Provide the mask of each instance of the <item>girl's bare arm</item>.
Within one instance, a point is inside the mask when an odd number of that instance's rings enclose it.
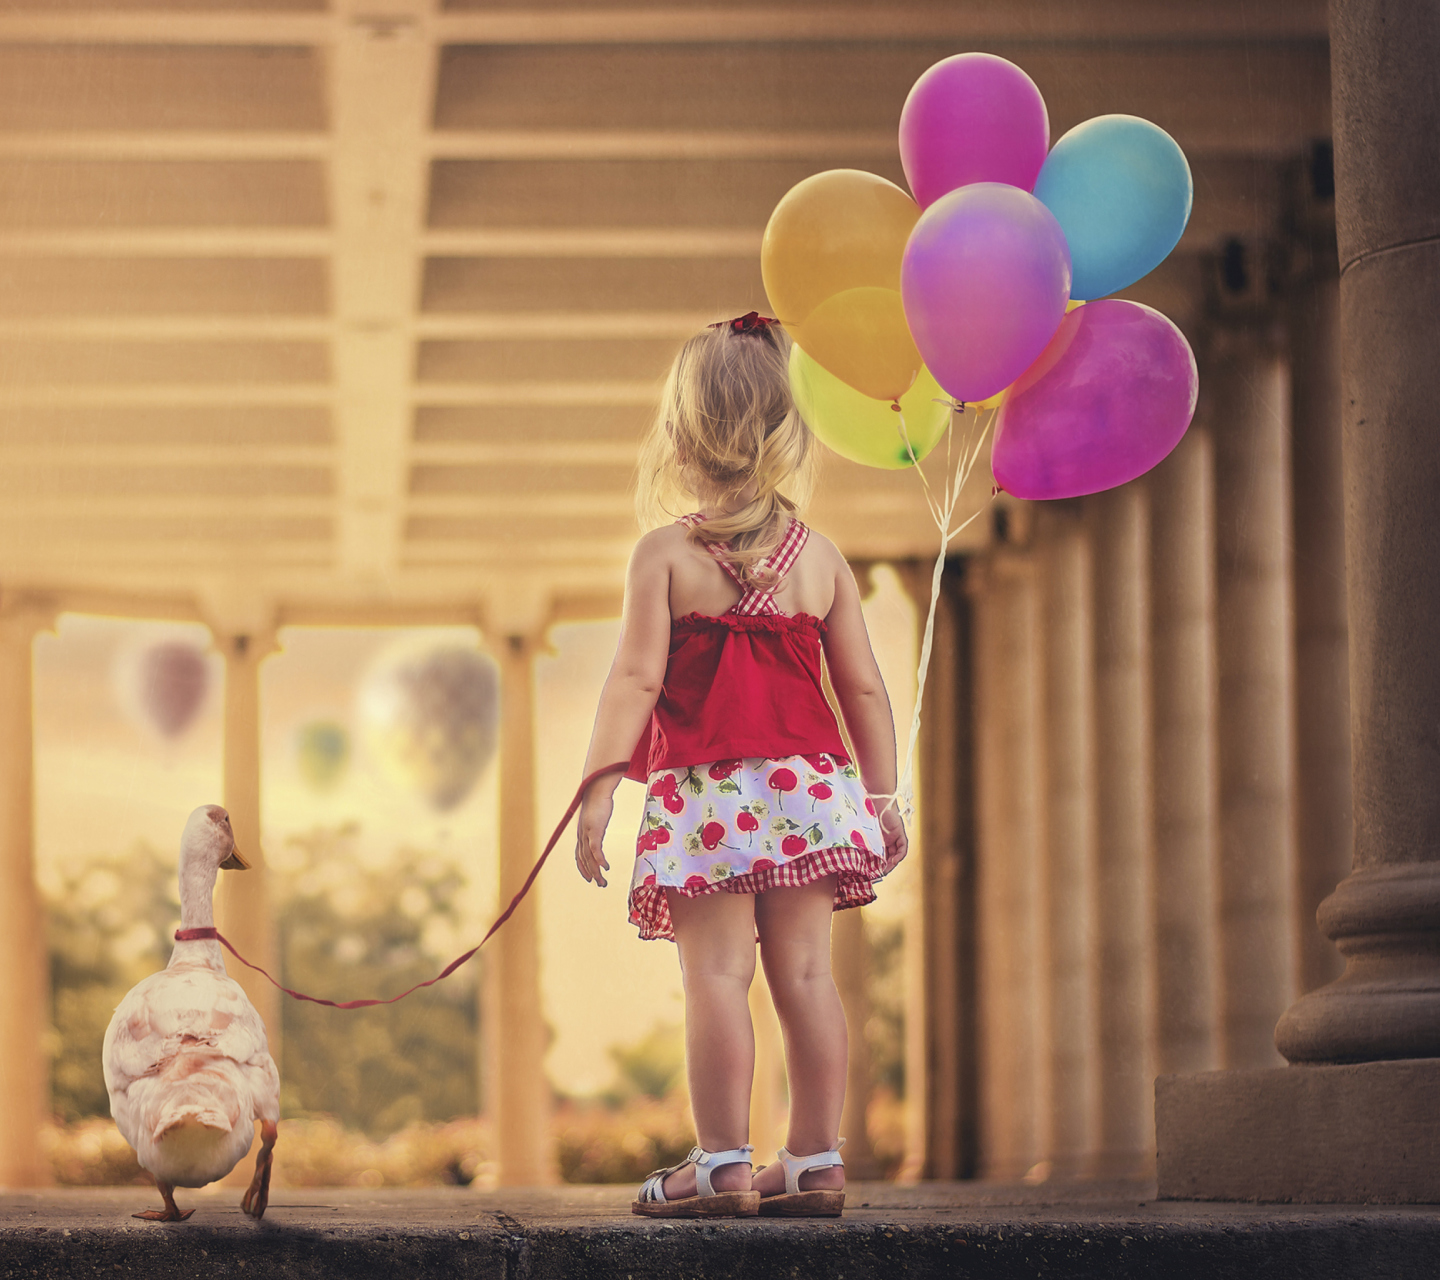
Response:
[[[621,634],[616,656],[602,691],[583,775],[630,757],[647,726],[664,679],[668,657],[671,620],[669,606],[669,559],[660,541],[651,534],[641,540],[631,558],[627,574]],[[602,873],[610,867],[603,854],[603,839],[613,808],[613,794],[624,774],[616,772],[596,780],[587,790],[578,817],[576,861],[582,876],[602,887],[607,883]]]
[[[858,588],[849,567],[837,554],[834,603],[826,619],[825,654],[831,681],[848,731],[867,793],[880,795],[894,794],[897,784],[895,732],[891,705],[866,631]],[[896,804],[877,805],[889,871],[908,853],[908,840]]]

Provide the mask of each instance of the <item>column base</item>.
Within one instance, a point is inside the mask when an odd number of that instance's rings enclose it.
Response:
[[[1156,1082],[1158,1193],[1162,1199],[1330,1203],[1440,1203],[1440,1059],[1402,1059],[1339,1065],[1312,1065],[1160,1077]]]

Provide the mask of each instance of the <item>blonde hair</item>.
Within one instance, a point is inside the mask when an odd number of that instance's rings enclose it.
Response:
[[[727,543],[726,557],[747,585],[770,586],[774,575],[759,565],[782,541],[790,513],[801,509],[810,496],[816,452],[810,433],[794,406],[788,380],[789,339],[777,323],[741,332],[728,325],[704,330],[687,341],[677,356],[666,380],[659,411],[641,451],[636,508],[642,527],[654,528],[675,518],[686,496],[703,497],[725,513],[697,523],[686,535],[692,543]],[[754,496],[727,511],[752,484]]]

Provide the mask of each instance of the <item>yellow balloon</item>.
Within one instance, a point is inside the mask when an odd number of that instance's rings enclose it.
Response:
[[[820,304],[802,324],[788,326],[792,337],[815,361],[864,395],[885,401],[900,399],[911,387],[924,364],[905,320],[900,292],[876,287],[857,287],[837,293]]]
[[[814,175],[793,187],[778,203],[767,225],[761,248],[761,272],[772,310],[801,345],[835,375],[873,396],[893,399],[908,390],[920,364],[900,307],[900,268],[905,245],[919,217],[919,207],[903,190],[879,176],[858,170],[833,170]],[[815,314],[828,302],[835,309]],[[881,351],[868,351],[878,343]]]
[[[816,437],[841,456],[861,464],[884,469],[901,469],[912,465],[911,448],[916,459],[923,459],[942,438],[951,418],[950,399],[922,365],[912,388],[898,400],[902,409],[898,414],[890,404],[865,395],[831,373],[797,345],[792,347],[789,365],[790,384],[797,409]]]

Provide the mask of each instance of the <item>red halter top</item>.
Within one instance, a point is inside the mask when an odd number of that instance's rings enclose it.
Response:
[[[784,615],[772,598],[808,539],[809,529],[793,517],[779,546],[764,563],[777,572],[771,588],[747,587],[736,568],[723,557],[729,546],[707,543],[706,547],[745,593],[723,616],[692,613],[673,621],[665,680],[647,734],[642,734],[626,776],[643,782],[657,770],[754,757],[772,758],[822,753],[848,759],[835,717],[823,691],[821,671],[823,621],[808,614]],[[679,521],[692,527],[701,517],[691,514]]]

